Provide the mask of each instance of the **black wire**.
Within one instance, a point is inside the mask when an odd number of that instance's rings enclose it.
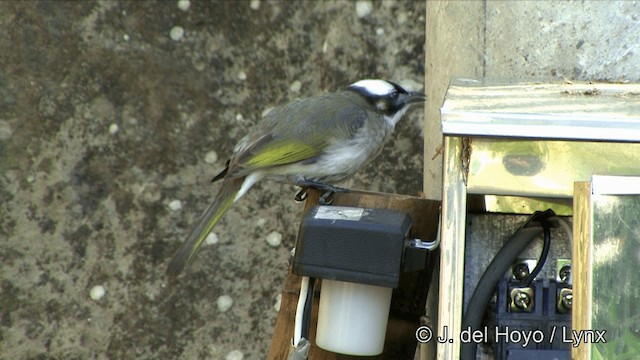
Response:
[[[539,259],[535,267],[530,273],[523,281],[524,285],[527,287],[529,287],[535,278],[540,272],[546,261],[550,250],[551,241],[550,228],[550,224],[545,220],[541,220],[539,221],[543,228],[544,239],[543,246]]]
[[[303,310],[302,322],[301,337],[309,340],[310,336],[311,313],[314,295],[314,286],[315,278],[310,277],[308,283],[308,289]]]
[[[462,320],[462,330],[470,329],[475,330],[480,329],[486,309],[497,286],[500,280],[522,251],[535,239],[539,236],[541,232],[539,227],[528,227],[531,222],[538,222],[542,224],[545,235],[545,244],[540,259],[539,264],[544,263],[550,247],[550,226],[546,219],[556,214],[550,209],[543,212],[536,211],[516,233],[512,235],[495,256],[481,277],[472,295]],[[472,360],[476,359],[477,342],[464,342],[461,344],[460,359],[465,360]]]
[[[513,235],[512,235],[495,256],[481,277],[476,287],[468,304],[467,309],[462,320],[462,330],[470,329],[473,331],[480,329],[486,308],[490,301],[500,280],[512,265],[517,258],[535,238],[539,236],[541,232],[539,227],[522,227]],[[463,342],[461,345],[461,352],[460,359],[465,360],[472,360],[476,358],[477,343],[473,342]]]

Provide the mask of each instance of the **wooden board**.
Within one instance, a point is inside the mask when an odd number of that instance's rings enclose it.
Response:
[[[572,329],[578,331],[591,329],[591,317],[592,313],[591,304],[591,252],[592,246],[591,241],[592,235],[591,231],[592,227],[591,220],[591,182],[575,182],[575,187],[573,229],[573,272],[573,296],[574,301],[572,315]],[[572,358],[577,359],[591,359],[590,346],[579,346],[577,347],[572,347]]]

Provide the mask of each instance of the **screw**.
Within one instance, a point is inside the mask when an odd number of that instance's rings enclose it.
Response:
[[[568,288],[564,288],[560,290],[560,297],[558,306],[558,310],[562,313],[566,313],[571,311],[572,307],[573,298],[572,289]]]
[[[517,263],[513,268],[513,275],[516,280],[521,281],[525,279],[530,273],[528,265],[525,263]]]
[[[531,299],[530,295],[523,291],[516,290],[513,295],[513,302],[516,307],[521,310],[528,310],[531,305]]]
[[[569,309],[571,309],[572,305],[572,299],[573,297],[571,293],[567,293],[563,295],[562,302],[565,307]]]
[[[559,279],[564,283],[568,283],[570,275],[571,275],[571,266],[569,265],[564,265],[559,271]]]

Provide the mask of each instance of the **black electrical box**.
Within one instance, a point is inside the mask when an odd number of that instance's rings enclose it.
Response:
[[[408,214],[402,212],[385,209],[375,209],[337,206],[317,206],[310,209],[305,216],[301,225],[295,251],[292,269],[296,275],[395,288],[399,285],[404,248],[412,223]]]

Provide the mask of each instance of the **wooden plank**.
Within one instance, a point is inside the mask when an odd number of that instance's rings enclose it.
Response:
[[[455,137],[445,137],[445,153],[444,181],[442,211],[443,217],[440,249],[441,253],[440,260],[439,300],[438,321],[438,337],[447,338],[452,342],[438,343],[437,359],[441,360],[454,359],[460,359],[460,344],[458,336],[461,331],[463,296],[465,245],[465,232],[467,191],[463,179],[464,172],[461,157],[463,146],[463,138]]]
[[[330,360],[363,359],[409,359],[414,357],[416,346],[415,332],[419,324],[419,320],[423,313],[435,258],[430,256],[429,261],[430,269],[403,274],[398,289],[394,290],[384,350],[382,355],[371,357],[359,357],[336,354],[321,349],[314,345],[320,289],[316,285],[310,334],[312,346],[309,356],[310,359]],[[391,209],[407,212],[413,221],[411,236],[425,240],[433,240],[437,233],[440,202],[408,196],[355,191],[335,194],[332,205]],[[286,359],[289,351],[294,329],[294,322],[300,284],[300,278],[289,270],[282,294],[281,307],[277,319],[268,359]],[[311,207],[317,204],[317,200],[320,193],[310,189],[305,206],[305,212]]]
[[[591,324],[592,306],[591,299],[591,259],[592,239],[591,186],[590,182],[581,181],[575,183],[574,187],[573,250],[572,256],[573,260],[572,268],[573,272],[573,296],[572,329],[577,331],[584,330],[591,330]],[[572,359],[591,359],[590,352],[591,346],[583,344],[584,346],[572,347]]]
[[[484,68],[483,55],[484,50],[485,18],[485,1],[426,1],[425,73],[425,93],[427,97],[425,104],[424,131],[424,192],[427,199],[441,200],[442,196],[442,179],[443,160],[441,151],[443,144],[440,110],[450,81],[452,77],[462,75],[476,77],[482,77]],[[453,51],[443,51],[443,49],[456,49]]]

